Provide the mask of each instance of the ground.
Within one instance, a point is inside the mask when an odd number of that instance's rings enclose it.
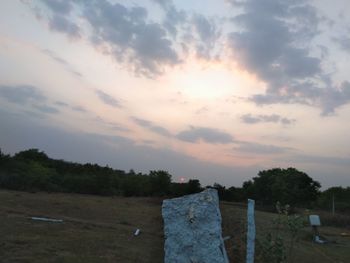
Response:
[[[141,198],[103,197],[87,195],[51,193],[31,193],[0,190],[0,262],[8,263],[17,262],[30,262],[71,263],[120,262],[124,263],[163,262],[164,257],[163,248],[163,224],[161,214],[161,198]],[[300,240],[296,245],[294,262],[350,262],[350,237],[339,235],[343,233],[349,233],[350,229],[322,227],[320,232],[335,243],[325,245],[318,245],[311,242],[311,230],[306,226],[302,231]],[[221,209],[223,220],[223,236],[232,236],[229,240],[225,241],[226,249],[230,258],[230,262],[244,262],[245,248],[244,244],[246,219],[246,208],[243,204],[221,203]],[[256,211],[258,237],[264,235],[271,227],[271,222],[276,214]],[[31,216],[39,216],[62,219],[64,223],[50,223],[31,220]],[[134,237],[133,233],[137,228],[141,229],[141,235]]]

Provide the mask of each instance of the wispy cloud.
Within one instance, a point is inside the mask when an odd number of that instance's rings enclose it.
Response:
[[[64,59],[58,56],[52,51],[48,49],[41,49],[41,52],[49,57],[55,61],[60,64],[69,72],[78,77],[82,77],[83,75],[79,72],[73,69],[72,65]]]
[[[117,108],[121,108],[121,105],[119,101],[110,95],[100,90],[96,90],[95,92],[101,101],[106,104],[113,107]]]
[[[256,75],[268,85],[265,94],[252,95],[251,100],[257,104],[292,103],[305,104],[322,108],[322,114],[327,115],[333,113],[335,109],[350,102],[350,88],[348,82],[337,84],[333,83],[328,73],[322,70],[321,59],[313,54],[311,43],[314,38],[319,32],[319,26],[324,22],[325,18],[318,15],[316,8],[311,5],[306,1],[263,1],[248,0],[244,1],[231,1],[234,6],[242,9],[243,13],[232,18],[232,22],[239,26],[242,30],[230,34],[228,40],[234,58],[243,67]]]
[[[343,157],[330,156],[306,154],[296,154],[298,155],[293,155],[289,157],[288,156],[289,160],[300,163],[309,163],[326,165],[339,166],[343,166],[348,167],[350,163],[350,158],[348,157],[343,156]]]
[[[245,114],[240,117],[241,121],[248,124],[267,123],[277,123],[285,125],[289,125],[295,123],[296,121],[295,119],[291,119],[283,117],[277,114],[265,115],[255,115],[248,113],[250,114]]]
[[[17,104],[26,104],[32,102],[42,102],[46,100],[47,99],[43,94],[37,87],[30,85],[0,85],[0,96],[10,102]]]
[[[41,90],[34,86],[30,85],[15,85],[11,86],[7,85],[0,85],[0,97],[12,103],[17,104],[22,106],[31,107],[43,113],[48,114],[56,114],[60,112],[57,108],[46,104],[47,98],[42,92]]]
[[[332,37],[332,40],[343,50],[347,52],[350,52],[350,38],[349,36],[350,32],[350,28],[348,27],[344,30],[343,30],[342,34],[340,34],[337,36]]]
[[[201,140],[208,143],[215,143],[226,144],[230,143],[234,141],[233,136],[230,135],[230,134],[220,130],[211,128],[201,127],[190,127],[190,129],[182,131],[176,135],[177,138],[183,141],[189,142],[193,143],[201,141]]]
[[[161,24],[147,21],[148,12],[146,8],[142,7],[128,7],[119,3],[111,3],[107,1],[65,1],[65,3],[55,4],[51,1],[43,0],[51,12],[48,22],[50,29],[66,34],[72,38],[79,38],[83,33],[71,15],[72,10],[77,5],[81,11],[81,19],[90,26],[92,32],[91,36],[86,36],[94,46],[104,46],[107,53],[114,57],[118,63],[123,62],[128,64],[138,73],[149,76],[157,75],[163,71],[164,66],[170,66],[179,63],[179,59],[176,50],[172,47],[172,43],[167,37],[166,31]]]
[[[166,129],[165,128],[155,124],[147,120],[142,119],[135,117],[131,117],[131,120],[140,126],[148,129],[153,132],[166,137],[170,137],[172,136],[171,132],[170,132]]]
[[[188,19],[188,15],[184,10],[180,10],[175,6],[173,1],[169,0],[152,0],[156,3],[162,8],[165,13],[165,16],[162,22],[163,27],[172,37],[174,40],[178,36],[178,32],[179,32],[178,28],[187,23]]]
[[[193,25],[194,31],[197,34],[198,38],[195,44],[196,52],[198,57],[206,59],[210,59],[217,54],[215,54],[216,49],[215,48],[217,44],[219,38],[221,34],[219,27],[213,19],[200,14],[194,14],[191,23]]]
[[[321,32],[320,28],[329,22],[308,0],[292,1],[280,1],[268,0],[263,2],[255,0],[229,1],[233,7],[240,10],[239,14],[228,19],[224,17],[217,18],[202,14],[182,10],[171,1],[153,0],[163,11],[163,19],[154,20],[150,17],[149,6],[131,5],[103,0],[99,1],[63,1],[41,0],[46,6],[45,10],[48,24],[51,30],[63,33],[72,38],[82,38],[95,47],[114,58],[116,62],[140,75],[152,78],[159,76],[167,69],[185,62],[188,55],[194,53],[203,59],[210,60],[214,58],[220,60],[228,57],[226,51],[230,50],[233,58],[238,65],[256,76],[268,85],[266,91],[250,97],[250,101],[259,105],[282,103],[287,104],[302,104],[320,108],[323,115],[331,115],[337,108],[350,102],[350,86],[348,80],[334,81],[333,75],[324,69],[323,62],[328,59],[325,53],[316,55],[314,41]],[[333,39],[344,49],[348,49],[347,38],[341,36]],[[80,26],[86,25],[90,30],[83,30]],[[81,23],[77,23],[77,12]],[[80,72],[73,71],[78,77]]]
[[[51,114],[55,114],[61,112],[56,108],[51,106],[45,105],[34,105],[33,107],[43,113]]]
[[[84,108],[85,107],[80,106],[72,106],[71,109],[78,112],[83,112],[84,113],[88,111]]]
[[[69,37],[74,38],[80,38],[81,36],[81,30],[78,25],[71,20],[69,19],[69,15],[73,9],[73,1],[66,1],[46,0],[40,0],[45,4],[46,4],[48,8],[52,10],[53,12],[52,16],[48,18],[48,24],[50,29],[54,31],[57,31],[62,33],[66,33]]]
[[[125,132],[129,132],[130,130],[129,128],[122,124],[111,121],[106,120],[100,116],[97,116],[93,119],[98,123],[104,125],[110,129],[116,131]]]
[[[250,176],[256,174],[257,167],[251,167],[223,166],[208,162],[201,161],[195,158],[180,152],[165,148],[157,148],[138,144],[128,138],[121,136],[75,132],[64,129],[51,128],[46,125],[40,125],[25,116],[15,116],[9,115],[0,110],[0,118],[2,125],[0,125],[0,143],[2,147],[16,151],[22,150],[31,145],[35,145],[39,148],[43,150],[53,158],[69,160],[73,160],[77,162],[89,162],[98,163],[104,166],[107,164],[116,169],[121,169],[125,170],[134,169],[138,171],[147,173],[149,170],[156,169],[168,170],[173,176],[174,181],[181,176],[185,175],[189,178],[195,178],[199,175],[202,184],[211,184],[215,182],[226,183],[230,185],[239,185]],[[27,140],[28,134],[36,134],[29,143]],[[4,147],[9,145],[13,145],[13,147]],[[232,174],[238,175],[232,178]]]
[[[273,145],[256,143],[254,142],[238,142],[238,146],[234,148],[235,151],[240,153],[255,154],[259,155],[272,154],[278,154],[285,153],[293,149],[286,147],[282,147]]]
[[[61,101],[58,101],[54,102],[54,104],[60,107],[68,107],[69,105],[70,104]]]

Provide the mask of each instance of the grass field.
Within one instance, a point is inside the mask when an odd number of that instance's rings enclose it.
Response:
[[[153,198],[138,198],[106,197],[72,194],[64,194],[30,193],[0,190],[0,262],[8,263],[17,262],[42,262],[63,263],[70,262],[74,263],[117,262],[127,263],[132,262],[163,262],[163,224],[161,214],[161,199]],[[295,262],[344,262],[350,262],[350,237],[341,237],[341,233],[345,232],[350,233],[349,229],[322,227],[320,233],[335,242],[325,245],[318,245],[311,242],[311,230],[306,226],[301,233],[300,239],[295,248]],[[244,239],[245,235],[245,207],[241,205],[228,203],[221,203],[221,209],[223,220],[223,236],[233,236],[225,244],[231,262],[243,262],[245,255]],[[258,238],[271,228],[271,222],[276,214],[256,211],[256,217]],[[31,216],[40,216],[63,219],[65,223],[51,223],[30,220]],[[141,234],[135,238],[133,234],[137,227],[141,229]]]

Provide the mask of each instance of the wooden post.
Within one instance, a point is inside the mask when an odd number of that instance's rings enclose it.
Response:
[[[256,233],[255,226],[254,211],[255,201],[248,198],[247,222],[248,220],[247,239],[247,246],[246,263],[254,263],[255,243],[255,237]]]

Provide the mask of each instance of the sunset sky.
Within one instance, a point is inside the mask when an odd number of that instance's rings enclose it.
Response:
[[[350,0],[288,0],[78,0],[0,0],[0,147],[3,152],[11,153],[30,148],[38,148],[54,158],[80,162],[91,162],[126,170],[133,169],[137,172],[162,169],[173,175],[173,180],[196,178],[204,185],[216,183],[238,186],[257,175],[259,170],[277,167],[294,167],[306,173],[326,187],[340,185],[350,186],[350,15]]]

